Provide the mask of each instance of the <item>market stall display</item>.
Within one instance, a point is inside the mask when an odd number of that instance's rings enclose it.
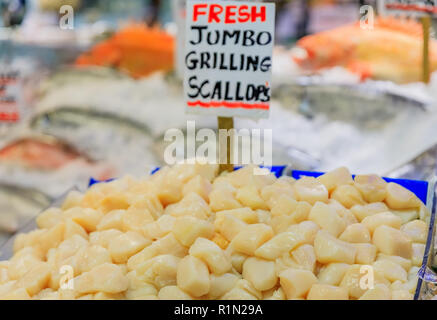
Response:
[[[184,116],[180,87],[160,74],[135,81],[123,74],[107,68],[69,68],[61,70],[42,82],[37,94],[37,104],[33,110],[34,114],[25,125],[25,130],[9,131],[10,139],[0,145],[5,147],[20,139],[43,135],[71,148],[90,161],[82,162],[74,161],[67,165],[51,170],[32,170],[16,161],[3,161],[0,165],[0,175],[2,182],[24,188],[33,188],[52,197],[59,197],[74,184],[84,188],[90,176],[102,179],[106,177],[119,177],[127,173],[138,175],[145,174],[148,168],[165,163],[162,156],[167,145],[164,141],[164,134],[168,128],[178,128],[185,132],[187,119],[195,119],[198,128],[216,128],[215,120]],[[419,84],[415,88],[393,87],[377,83],[332,85],[333,73],[325,79],[301,79],[302,83],[277,85],[271,107],[272,118],[257,122],[236,118],[236,128],[275,128],[273,151],[273,164],[292,163],[295,169],[330,170],[338,166],[338,155],[342,153],[342,162],[357,173],[374,172],[387,175],[434,145],[435,135],[428,134],[426,128],[433,132],[434,112],[428,105],[432,98]],[[398,139],[398,132],[404,132],[405,124],[412,128],[420,126],[421,130],[411,134],[403,140]],[[422,172],[420,167],[414,166],[415,173],[410,178],[429,179],[429,170]],[[41,152],[40,162],[52,161]],[[26,153],[25,148],[32,145],[26,144],[21,146],[22,153]],[[398,170],[395,177],[402,177]]]
[[[418,270],[422,263],[428,231],[429,211],[414,193],[395,183],[387,182],[375,175],[351,176],[347,169],[341,168],[316,178],[304,177],[298,180],[285,176],[277,179],[273,174],[255,175],[253,166],[217,176],[218,167],[210,165],[178,165],[172,168],[164,168],[146,179],[124,178],[113,182],[95,185],[84,194],[74,191],[69,194],[60,208],[50,208],[37,217],[38,230],[18,235],[14,243],[14,257],[2,263],[2,283],[0,293],[2,299],[32,298],[41,299],[255,299],[412,299],[416,288]],[[372,265],[375,273],[375,287],[366,290],[359,286],[360,270],[363,265]],[[72,288],[65,282],[62,273],[69,266],[72,270]]]
[[[236,128],[275,128],[273,163],[279,165],[287,163],[299,164],[299,169],[331,170],[338,166],[338,156],[341,149],[343,163],[356,173],[374,172],[382,175],[387,174],[415,158],[436,144],[435,135],[429,133],[433,131],[435,98],[433,91],[437,78],[433,79],[429,88],[422,84],[398,85],[375,81],[363,83],[342,70],[334,69],[316,77],[297,78],[293,81],[283,81],[283,75],[276,78],[271,107],[271,118],[258,121],[235,119]],[[46,81],[36,107],[39,112],[50,112],[64,108],[67,100],[69,107],[89,111],[94,110],[142,123],[149,129],[158,146],[163,144],[163,136],[168,128],[185,129],[187,119],[195,120],[199,128],[203,127],[216,129],[216,121],[204,117],[184,115],[181,87],[169,78],[160,74],[134,81],[126,77],[119,76],[111,71],[98,72],[93,69],[76,70],[70,69],[61,71]],[[409,133],[404,140],[398,138],[398,132],[404,132],[405,125],[415,134]],[[295,153],[308,156],[296,158]],[[68,138],[73,139],[74,132]]]
[[[218,173],[218,166],[186,165],[166,166],[165,152],[171,141],[165,138],[172,129],[182,134],[188,149],[189,121],[195,122],[194,134],[205,128],[219,137],[216,118],[184,114],[186,107],[180,75],[174,72],[176,45],[185,41],[185,34],[174,35],[177,24],[163,22],[152,27],[146,26],[149,14],[143,1],[38,1],[38,11],[27,4],[22,26],[0,29],[0,95],[18,100],[19,121],[0,121],[0,261],[0,299],[305,299],[309,300],[330,299],[434,299],[437,281],[434,244],[435,224],[435,185],[437,166],[435,124],[437,120],[437,72],[424,84],[424,34],[418,20],[378,16],[372,29],[357,22],[359,9],[353,1],[280,2],[275,32],[271,15],[262,31],[277,41],[267,55],[255,48],[214,46],[208,38],[192,59],[192,76],[211,82],[243,83],[247,81],[268,90],[264,107],[269,109],[269,118],[257,120],[234,117],[233,122],[237,135],[235,147],[249,149],[264,142],[251,135],[251,144],[245,147],[239,133],[272,130],[272,164],[284,166],[275,174],[254,175],[252,165],[231,173]],[[214,9],[198,12],[209,35],[217,28],[237,43],[240,26],[234,24],[232,9],[214,13]],[[234,109],[250,101],[218,93],[216,101],[199,91],[192,104],[220,107],[223,99]],[[264,69],[273,76],[258,78],[243,68],[245,61],[254,67],[258,54],[273,63]],[[59,25],[61,3],[74,6],[74,29],[63,30]],[[430,50],[430,72],[437,70],[437,43],[431,31]],[[362,272],[372,269],[375,285],[373,289],[361,287]],[[3,85],[3,77],[16,71],[19,86]],[[230,75],[223,72],[239,58],[242,71]],[[235,16],[244,20],[246,5],[235,1]],[[178,19],[186,19],[185,1],[178,1]],[[296,44],[280,42],[298,36]],[[408,178],[415,181],[397,180],[379,177]],[[195,149],[205,141],[195,139]],[[205,19],[218,19],[211,26]]]

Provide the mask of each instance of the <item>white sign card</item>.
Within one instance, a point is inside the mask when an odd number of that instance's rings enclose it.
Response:
[[[266,118],[269,114],[271,90],[271,75],[275,20],[275,3],[259,3],[235,1],[210,1],[188,0],[187,3],[184,87],[187,113],[231,117],[235,116],[255,118]]]
[[[437,6],[436,8],[437,1],[431,0],[379,0],[379,11],[382,15],[391,14],[398,14],[403,15],[407,14],[410,16],[419,16],[430,15],[437,16]]]

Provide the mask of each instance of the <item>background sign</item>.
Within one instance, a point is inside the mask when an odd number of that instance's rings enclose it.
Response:
[[[256,118],[268,118],[271,90],[272,53],[274,41],[275,7],[274,3],[257,3],[229,1],[202,1],[188,0],[187,5],[187,14],[184,86],[188,113],[231,117],[236,116]]]
[[[4,68],[0,67],[0,123],[10,123],[19,121],[20,117],[18,104],[18,100],[20,95],[20,71],[9,68]]]
[[[417,16],[432,15],[437,16],[437,9],[436,5],[437,1],[429,0],[379,0],[379,11],[383,14],[392,13],[404,14],[408,13],[408,15]]]

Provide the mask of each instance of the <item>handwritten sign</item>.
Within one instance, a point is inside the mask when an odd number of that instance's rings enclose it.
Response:
[[[383,14],[393,13],[391,14],[404,14],[408,13],[409,15],[416,16],[432,15],[437,16],[437,2],[432,0],[380,0],[379,5],[380,12]]]
[[[187,13],[184,84],[188,113],[231,117],[236,116],[256,118],[268,118],[271,92],[271,81],[272,53],[274,41],[275,7],[274,3],[257,3],[230,1],[209,1],[187,0]]]

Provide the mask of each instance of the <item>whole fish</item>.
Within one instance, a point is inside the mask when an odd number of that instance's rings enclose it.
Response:
[[[367,78],[382,80],[388,80],[399,83],[417,82],[422,80],[423,34],[421,25],[415,21],[390,17],[375,19],[374,29],[361,28],[359,22],[305,37],[297,42],[297,50],[294,50],[293,58],[304,71],[315,72],[319,70],[336,66],[342,66],[355,73],[359,74],[363,80]],[[437,70],[437,44],[436,40],[430,40],[430,62],[431,71]]]

